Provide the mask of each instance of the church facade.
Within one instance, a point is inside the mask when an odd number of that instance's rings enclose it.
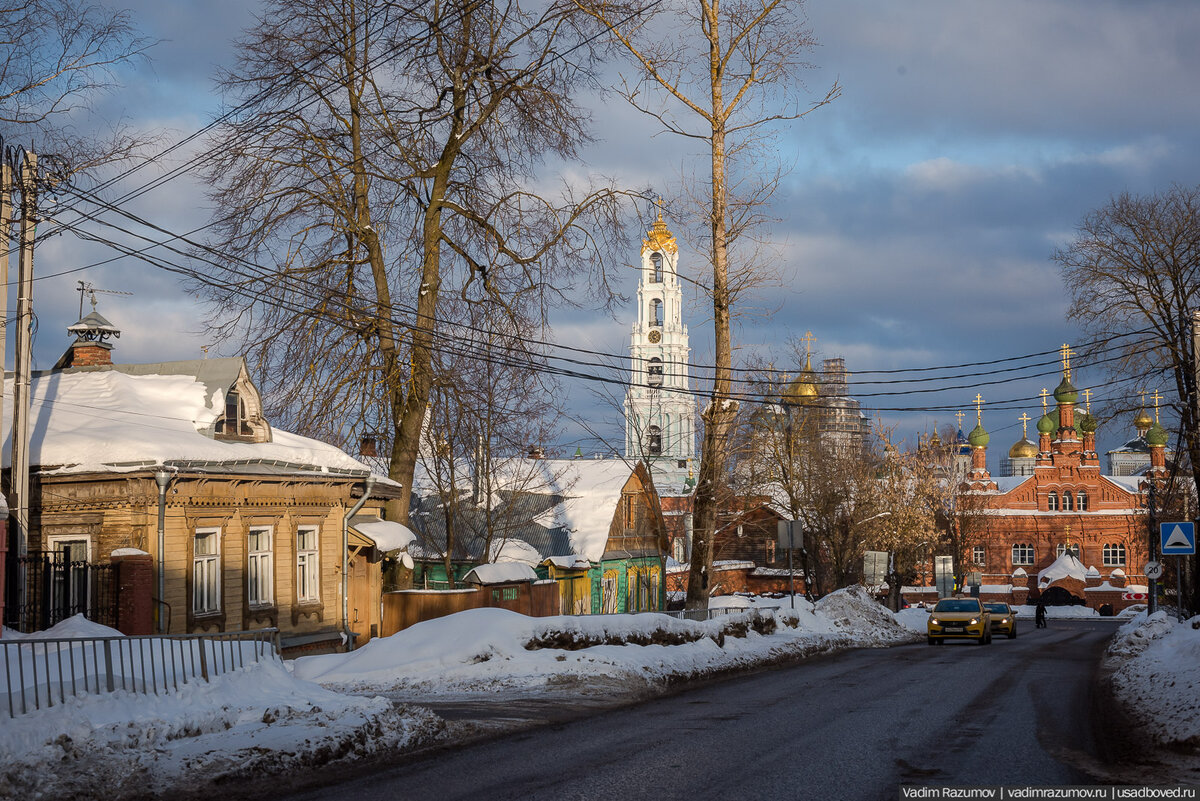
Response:
[[[1147,560],[1149,537],[1146,493],[1150,481],[1165,476],[1167,432],[1155,421],[1145,432],[1149,463],[1145,476],[1104,475],[1095,447],[1097,422],[1088,412],[1078,413],[1079,393],[1070,381],[1068,367],[1053,395],[1055,408],[1044,412],[1037,424],[1038,442],[1032,453],[1010,451],[1010,458],[1033,461],[1029,468],[994,480],[987,468],[987,449],[990,439],[978,411],[977,425],[967,437],[972,464],[959,488],[955,521],[963,548],[958,573],[977,575],[983,599],[1022,604],[1042,598],[1051,603],[1076,603],[1112,613],[1145,600],[1147,590],[1144,566]],[[909,587],[903,593],[909,601],[936,599],[937,591],[930,587]]]

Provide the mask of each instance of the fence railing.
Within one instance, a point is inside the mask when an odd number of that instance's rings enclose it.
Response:
[[[0,689],[7,690],[1,701],[10,718],[63,703],[67,697],[124,690],[136,693],[158,695],[177,691],[182,684],[199,679],[207,680],[250,664],[279,659],[278,629],[209,634],[81,638],[26,638],[0,639]]]
[[[27,632],[41,630],[81,613],[94,622],[110,626],[116,626],[116,593],[113,565],[99,564],[71,558],[69,551],[32,551],[23,557],[9,553],[7,563],[8,575],[4,625],[16,630]]]

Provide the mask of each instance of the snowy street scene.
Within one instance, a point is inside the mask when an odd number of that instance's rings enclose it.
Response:
[[[1200,798],[1200,5],[1193,0],[1012,0],[1003,4],[907,0],[20,0],[0,4],[0,801],[493,801],[877,801],[881,799]]]

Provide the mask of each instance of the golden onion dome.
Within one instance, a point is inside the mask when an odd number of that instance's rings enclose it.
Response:
[[[1035,458],[1038,454],[1038,446],[1026,438],[1022,438],[1011,447],[1009,453],[1009,457],[1013,459],[1022,458]]]
[[[1153,425],[1154,421],[1147,411],[1143,408],[1135,418],[1134,423],[1136,429],[1141,430],[1149,429]]]
[[[811,367],[811,359],[809,358],[800,374],[788,384],[785,390],[783,399],[785,402],[802,403],[812,398],[818,397],[819,393],[816,376]]]

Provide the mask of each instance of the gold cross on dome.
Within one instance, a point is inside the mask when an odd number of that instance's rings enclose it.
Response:
[[[1090,397],[1093,391],[1089,388],[1082,391],[1085,398],[1085,409],[1086,413],[1090,415]]]
[[[1166,397],[1160,394],[1157,388],[1156,388],[1151,396],[1154,403],[1155,415],[1155,423],[1159,423],[1159,401]]]
[[[1023,428],[1023,438],[1027,437],[1027,423],[1031,418],[1026,414],[1028,413],[1024,413],[1017,419],[1022,422]]]
[[[1046,414],[1047,408],[1047,397],[1049,393],[1048,389],[1043,388],[1040,393],[1042,402],[1043,416]]]
[[[810,329],[800,339],[804,344],[806,356],[811,356],[812,344],[816,339]]]
[[[974,401],[974,403],[977,407],[977,425],[981,425],[982,417],[982,407],[984,400],[979,392]]]
[[[955,415],[958,423],[958,427],[961,431],[963,418],[965,417],[965,413],[960,410]]]
[[[1060,351],[1062,358],[1065,379],[1070,381],[1070,374],[1071,370],[1070,365],[1070,357],[1075,354],[1068,344],[1065,343],[1061,346]]]

